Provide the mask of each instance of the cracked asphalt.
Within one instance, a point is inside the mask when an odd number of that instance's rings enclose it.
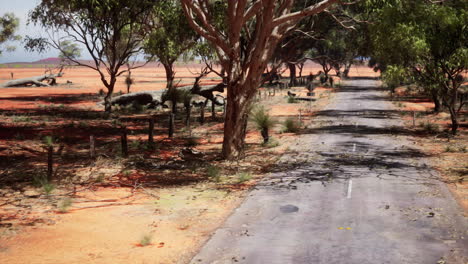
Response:
[[[405,134],[393,105],[386,100],[384,91],[380,89],[378,80],[348,80],[330,104],[322,111],[318,113],[315,125],[304,132],[300,143],[291,148],[291,153],[286,155],[280,160],[279,171],[271,174],[252,191],[243,203],[214,234],[190,263],[318,263],[329,264],[398,263],[419,264],[468,263],[468,224],[460,209],[437,173],[431,169],[426,157]]]

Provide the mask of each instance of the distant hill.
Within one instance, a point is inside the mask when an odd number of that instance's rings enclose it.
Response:
[[[32,64],[59,64],[61,61],[61,59],[56,57],[49,57],[51,58],[42,59],[37,61],[31,62],[29,63]]]

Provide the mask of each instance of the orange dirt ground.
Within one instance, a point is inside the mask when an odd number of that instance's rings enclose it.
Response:
[[[457,200],[464,210],[466,216],[468,216],[468,156],[466,148],[468,147],[468,121],[467,123],[468,112],[462,110],[459,114],[460,127],[457,136],[453,137],[447,137],[447,132],[450,128],[451,121],[449,113],[443,112],[436,114],[433,113],[434,105],[430,100],[414,94],[408,93],[406,87],[401,87],[396,90],[395,105],[405,114],[403,117],[408,128],[417,134],[413,137],[428,155],[432,164],[443,176],[445,181]],[[427,132],[424,126],[431,123],[436,131]],[[414,122],[416,126],[413,128],[413,112],[415,118]]]
[[[19,190],[8,188],[0,192],[0,257],[1,263],[161,263],[186,263],[210,235],[242,201],[248,189],[270,169],[277,157],[288,150],[288,145],[294,141],[294,134],[280,132],[282,126],[278,125],[271,134],[281,144],[268,148],[261,147],[259,133],[250,126],[246,141],[248,146],[247,159],[240,163],[221,162],[211,158],[212,162],[223,168],[222,175],[219,180],[214,182],[204,176],[206,168],[194,167],[182,171],[126,169],[121,158],[113,158],[118,146],[118,136],[102,134],[96,138],[105,144],[98,150],[105,154],[92,166],[79,160],[64,164],[62,169],[84,180],[76,187],[64,182],[49,196],[44,195],[41,190],[27,185]],[[95,104],[100,100],[93,97],[90,101],[82,95],[90,94],[94,96],[103,87],[94,71],[84,68],[68,69],[58,83],[70,80],[74,84],[42,88],[1,88],[0,107],[4,115],[2,124],[8,128],[12,126],[11,114],[31,113],[53,103],[54,107],[44,123],[33,125],[31,134],[45,124],[48,128],[44,133],[68,122],[78,122],[59,116],[54,120],[54,111],[62,104],[73,109],[87,109],[100,112],[102,107]],[[0,156],[4,159],[14,156],[9,168],[0,168],[6,173],[18,167],[44,168],[44,153],[37,136],[10,134],[6,130],[0,140]],[[266,105],[272,116],[281,120],[287,117],[297,118],[300,111],[303,123],[309,122],[313,116],[332,96],[332,88],[317,87],[316,92],[317,101],[312,105],[306,103],[286,104],[286,91],[278,91],[275,97],[259,101]],[[176,153],[184,145],[183,132],[176,132],[176,139],[165,139],[164,132],[157,130],[155,139],[160,149],[154,152],[132,148],[129,154],[138,162],[155,159],[164,161],[179,160]],[[218,153],[222,142],[222,123],[208,122],[193,129],[192,134],[197,136],[198,144],[195,148],[214,156]],[[132,71],[132,77],[137,80],[131,91],[162,89],[166,86],[163,67],[153,68],[143,68]],[[86,140],[89,130],[107,121],[86,120],[83,133],[74,126],[67,130],[56,130],[73,138],[64,150],[86,157]],[[42,74],[44,69],[37,68],[19,69],[1,68],[0,73],[0,82],[6,81],[13,70],[15,79]],[[182,78],[181,84],[191,84],[194,76],[186,69],[180,66],[177,70],[176,79]],[[378,76],[369,68],[353,68],[351,76]],[[145,141],[145,134],[136,132],[128,137],[131,142],[141,143]],[[237,174],[244,171],[252,172],[252,179],[238,183]],[[65,213],[59,213],[61,204],[66,197],[71,197],[72,203]],[[124,77],[120,77],[116,89],[125,91]],[[320,68],[305,68],[304,74],[317,73]],[[20,129],[29,129],[28,125],[16,120]],[[144,236],[152,237],[148,245],[142,245]],[[209,76],[204,82],[220,81],[214,76]],[[305,93],[304,88],[292,88],[297,93]],[[138,131],[142,126],[134,123],[131,129]],[[192,73],[200,69],[192,67]]]

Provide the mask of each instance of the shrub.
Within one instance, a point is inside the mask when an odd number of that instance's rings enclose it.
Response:
[[[47,182],[43,184],[42,187],[43,190],[46,195],[49,196],[55,188],[55,185],[51,183]]]
[[[43,143],[47,146],[52,146],[54,142],[53,138],[50,136],[45,136],[43,139]]]
[[[419,124],[423,131],[424,131],[428,133],[436,133],[440,130],[438,125],[430,122],[422,122]]]
[[[238,174],[238,183],[243,183],[250,180],[252,177],[253,176],[249,173],[245,172]]]
[[[300,128],[298,122],[291,118],[289,118],[285,120],[283,124],[283,132],[290,133],[294,133],[298,132]]]
[[[459,151],[464,153],[468,151],[467,150],[466,146],[460,146],[459,149]]]
[[[146,246],[151,244],[152,240],[152,235],[148,234],[144,234],[140,240],[139,244],[142,246]]]
[[[68,212],[69,207],[72,205],[72,199],[68,197],[67,197],[58,203],[58,210],[60,213],[64,213]]]
[[[449,145],[448,144],[445,148],[445,152],[456,152],[456,150],[453,146]]]
[[[279,146],[281,144],[278,141],[272,138],[273,139],[270,139],[267,143],[263,143],[262,145],[263,147],[272,148]]]
[[[275,122],[263,106],[260,106],[253,110],[251,117],[251,120],[255,123],[256,127],[261,133],[262,136],[264,140],[264,144],[268,143],[269,137],[269,130],[274,126]]]
[[[207,174],[209,178],[214,180],[216,182],[220,182],[221,174],[221,169],[219,167],[215,166],[209,166],[207,169]]]
[[[297,101],[295,97],[289,96],[287,102],[292,104],[297,103]]]

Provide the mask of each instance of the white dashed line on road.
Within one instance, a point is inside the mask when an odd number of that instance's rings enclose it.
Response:
[[[352,188],[352,179],[350,179],[348,183],[347,199],[350,199],[351,198]]]

